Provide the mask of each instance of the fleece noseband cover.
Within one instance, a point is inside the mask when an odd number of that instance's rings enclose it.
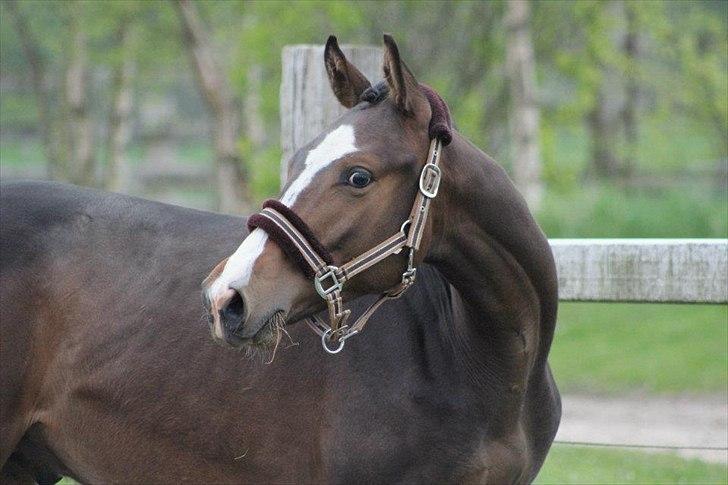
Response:
[[[288,257],[296,263],[306,277],[310,279],[315,276],[314,270],[307,262],[298,249],[291,241],[286,233],[277,225],[268,218],[258,214],[254,214],[248,219],[247,224],[249,231],[259,228],[265,231],[269,236],[282,250]],[[275,210],[285,217],[306,239],[311,246],[328,265],[334,264],[333,259],[330,253],[320,242],[316,237],[313,232],[299,216],[289,208],[276,199],[268,199],[263,204],[263,208],[270,208]]]

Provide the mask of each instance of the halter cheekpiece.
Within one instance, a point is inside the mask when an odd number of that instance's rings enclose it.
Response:
[[[414,283],[416,275],[414,256],[419,247],[425,228],[430,203],[437,195],[441,179],[441,170],[439,163],[442,148],[452,141],[451,122],[447,106],[437,93],[426,85],[420,85],[421,90],[428,100],[432,110],[428,133],[431,139],[427,161],[420,174],[417,194],[408,219],[404,221],[397,233],[364,253],[339,266],[335,266],[331,254],[319,241],[303,220],[289,208],[277,200],[270,199],[264,202],[262,211],[248,218],[248,227],[251,231],[255,228],[263,229],[299,267],[306,277],[312,278],[317,293],[326,301],[329,317],[328,324],[316,315],[306,320],[310,327],[320,335],[323,347],[329,353],[339,353],[344,347],[346,340],[361,332],[372,314],[387,300],[398,298]],[[404,249],[408,250],[407,266],[402,275],[400,283],[382,293],[378,299],[349,327],[348,322],[351,312],[343,307],[342,290],[345,282],[391,255],[400,253]]]

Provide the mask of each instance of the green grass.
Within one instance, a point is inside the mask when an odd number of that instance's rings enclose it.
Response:
[[[540,484],[721,484],[728,483],[728,470],[725,465],[709,464],[695,459],[687,460],[668,453],[651,454],[640,452],[592,448],[573,447],[555,444],[552,448],[542,469],[535,483]]]
[[[559,308],[559,319],[550,357],[550,362],[557,382],[562,392],[621,393],[634,391],[652,393],[725,393],[728,385],[728,305],[625,304],[587,303],[562,303]]]
[[[636,154],[636,171],[678,170],[715,167],[714,162],[721,157],[722,140],[717,137],[716,132],[704,125],[680,116],[676,116],[663,120],[659,117],[641,118],[639,128],[639,136]],[[584,172],[588,167],[590,156],[590,134],[585,125],[580,123],[542,124],[541,145],[547,178],[549,174],[561,176],[576,172]],[[620,137],[613,148],[618,158],[624,155],[625,148]]]
[[[579,190],[563,192],[547,192],[541,208],[535,216],[548,237],[651,237],[655,238],[672,237],[728,237],[728,200],[724,192],[716,186],[696,184],[690,187],[666,189],[657,194],[645,192],[628,191],[604,185],[587,185]]]
[[[31,142],[25,139],[5,136],[0,144],[0,164],[8,166],[18,167],[22,167],[26,165],[41,165],[45,164],[45,156],[42,144],[35,142]]]

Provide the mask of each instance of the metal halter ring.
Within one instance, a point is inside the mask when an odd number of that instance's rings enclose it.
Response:
[[[404,235],[408,235],[408,231],[406,231],[406,228],[412,224],[412,220],[410,219],[406,219],[402,224],[400,228],[400,232]]]
[[[339,341],[339,345],[336,349],[332,349],[328,347],[327,342],[331,339],[327,338],[332,334],[332,330],[333,329],[329,328],[322,334],[321,339],[322,345],[325,351],[330,354],[337,354],[343,350],[345,343],[345,338],[341,338]]]

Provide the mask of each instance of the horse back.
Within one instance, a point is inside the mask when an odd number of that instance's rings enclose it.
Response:
[[[110,341],[133,332],[151,342],[154,332],[143,320],[156,311],[151,302],[181,300],[174,295],[184,295],[185,305],[176,304],[177,314],[165,309],[166,314],[181,318],[201,306],[201,302],[187,297],[198,293],[198,285],[215,260],[241,237],[245,227],[238,218],[206,213],[63,184],[40,182],[17,182],[0,185],[0,369],[0,463],[3,479],[10,477],[7,471],[18,467],[34,481],[55,481],[44,477],[57,477],[49,469],[69,475],[50,450],[66,446],[49,446],[47,437],[60,408],[71,402],[75,386],[90,379],[94,372],[114,362]],[[228,236],[221,236],[220,254],[211,242],[225,225],[233,228]],[[199,328],[200,341],[208,336],[203,324]],[[124,312],[137,317],[123,318]]]

